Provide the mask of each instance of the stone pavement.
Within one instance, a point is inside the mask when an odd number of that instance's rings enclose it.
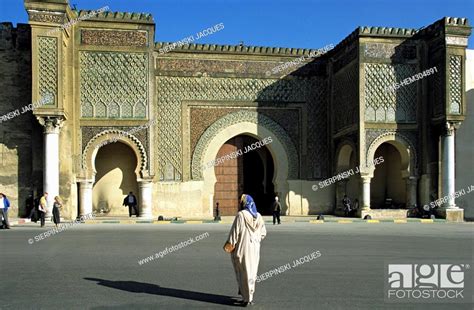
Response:
[[[229,232],[230,225],[182,224],[156,225],[152,224],[130,225],[112,224],[74,225],[69,229],[46,237],[51,227],[41,228],[37,226],[17,227],[7,231],[0,231],[0,244],[3,265],[0,280],[3,296],[1,309],[94,310],[165,309],[235,309],[234,301],[238,299],[236,280],[230,257],[222,249]],[[291,268],[256,283],[255,304],[251,309],[276,310],[282,309],[419,310],[472,310],[471,291],[465,290],[469,299],[462,303],[450,304],[435,302],[427,303],[387,302],[384,298],[384,287],[388,279],[386,264],[413,263],[455,263],[472,264],[473,243],[472,236],[473,223],[449,225],[395,224],[361,224],[343,225],[328,223],[321,225],[300,222],[277,225],[267,225],[267,237],[262,241],[258,276],[290,263]],[[157,259],[156,253],[207,232],[207,237]],[[294,261],[319,250],[321,257],[297,266]],[[466,281],[472,277],[472,270],[465,274]],[[139,264],[152,255],[155,260]]]

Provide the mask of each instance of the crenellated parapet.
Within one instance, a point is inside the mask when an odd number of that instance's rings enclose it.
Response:
[[[303,56],[318,52],[318,49],[291,48],[279,47],[250,46],[244,45],[231,45],[209,44],[197,44],[193,43],[189,44],[176,45],[173,49],[173,51],[180,52],[192,52],[211,53],[234,54],[259,55],[268,55],[291,56]],[[172,45],[175,42],[158,42],[154,44],[156,50]]]
[[[10,50],[29,51],[31,43],[31,27],[27,24],[18,24],[15,28],[11,22],[4,22],[0,24],[0,50]]]
[[[119,21],[127,22],[140,23],[153,24],[154,22],[152,14],[146,13],[122,12],[103,11],[99,12],[94,10],[71,10],[76,18],[82,18],[86,17],[88,19],[101,20],[108,21],[121,22]]]

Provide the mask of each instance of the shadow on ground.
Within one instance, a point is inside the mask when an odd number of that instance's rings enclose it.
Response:
[[[113,281],[102,279],[85,277],[84,280],[95,281],[99,285],[133,293],[142,293],[172,297],[215,304],[233,306],[239,306],[238,299],[234,297],[192,291],[163,287],[158,285],[133,281]],[[107,309],[105,308],[94,308],[97,309]]]

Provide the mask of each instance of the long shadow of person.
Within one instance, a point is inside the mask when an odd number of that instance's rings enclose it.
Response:
[[[240,305],[235,298],[228,296],[198,292],[178,289],[163,287],[158,285],[133,281],[113,281],[102,279],[85,277],[84,280],[96,281],[98,285],[104,286],[134,293],[143,293],[166,296],[178,298],[198,301],[224,305]]]

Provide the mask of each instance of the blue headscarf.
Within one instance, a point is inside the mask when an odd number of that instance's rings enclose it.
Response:
[[[257,214],[257,209],[253,199],[250,195],[243,194],[241,197],[241,201],[244,205],[243,209],[249,211],[254,218],[257,218],[258,212]]]

